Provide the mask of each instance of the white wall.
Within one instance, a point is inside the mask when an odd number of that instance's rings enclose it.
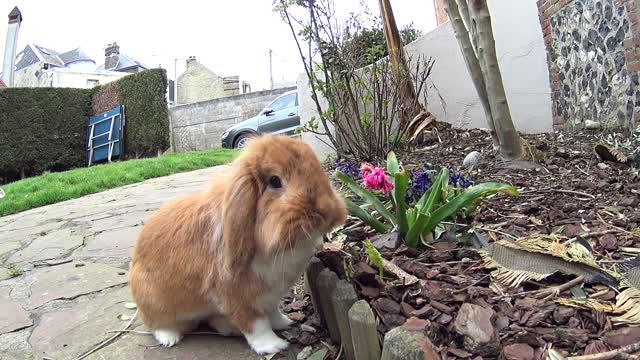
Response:
[[[491,14],[497,54],[505,88],[515,126],[520,131],[528,133],[538,133],[552,130],[551,98],[545,48],[535,0],[506,1],[502,0],[489,0],[489,7]],[[461,127],[486,127],[483,110],[465,64],[451,25],[447,22],[406,47],[407,54],[415,57],[419,54],[432,56],[435,62],[428,93],[428,110],[434,113],[438,120],[445,121]]]
[[[61,87],[84,88],[88,88],[87,83],[88,80],[98,80],[100,85],[108,83],[119,79],[130,74],[122,72],[101,71],[63,68],[57,68],[46,70],[42,70],[42,64],[38,63],[20,70],[16,72],[15,87]]]
[[[535,0],[490,0],[489,5],[500,68],[514,123],[518,130],[527,133],[547,132],[552,130],[551,98],[545,48]],[[431,57],[436,61],[427,88],[427,109],[436,115],[436,119],[464,128],[487,128],[483,110],[469,74],[453,31],[449,21],[406,46],[406,53],[416,59],[419,54]],[[311,98],[305,75],[301,75],[298,81],[298,88],[300,92],[301,122],[304,123],[316,115],[315,106]],[[310,142],[322,157],[330,151],[313,134],[305,134],[304,139]]]

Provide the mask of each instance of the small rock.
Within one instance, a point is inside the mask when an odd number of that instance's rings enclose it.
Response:
[[[380,250],[387,249],[394,250],[400,245],[398,233],[396,232],[389,233],[381,234],[375,236],[371,238],[371,242],[376,249]]]
[[[575,310],[569,307],[560,306],[555,309],[553,313],[553,318],[556,323],[556,324],[563,325],[567,323],[571,317],[575,315]]]
[[[639,201],[638,196],[631,196],[623,199],[619,202],[619,205],[623,207],[635,207],[639,204],[640,200]]]
[[[387,327],[392,328],[403,325],[405,323],[406,319],[406,318],[400,315],[396,314],[382,314],[382,319],[384,323]]]
[[[464,345],[466,349],[472,352],[481,354],[481,355],[494,353],[498,351],[498,344],[495,330],[491,321],[492,318],[495,313],[492,309],[487,309],[477,305],[464,302],[455,318],[454,324],[454,328],[459,334],[464,335]]]
[[[310,345],[315,343],[318,342],[318,338],[315,334],[307,332],[302,332],[298,338],[297,340],[300,344],[305,345]]]
[[[463,168],[467,168],[479,164],[482,159],[482,154],[477,151],[473,151],[467,155],[464,159],[462,164]]]
[[[601,236],[598,241],[600,245],[601,246],[605,249],[608,250],[612,250],[617,248],[617,241],[616,237],[612,234],[606,234],[602,236]]]
[[[300,324],[300,329],[305,332],[316,333],[316,329],[312,326],[305,324]]]
[[[443,313],[436,319],[437,322],[442,325],[446,325],[450,323],[452,319],[453,319],[451,315]]]
[[[581,180],[578,184],[579,187],[586,190],[593,190],[597,188],[597,185],[593,182],[586,180]]]
[[[390,314],[399,314],[401,311],[401,306],[396,302],[388,298],[380,298],[376,300],[372,304],[374,308],[375,308],[379,311]]]
[[[499,331],[508,327],[510,322],[509,318],[506,316],[498,316],[498,318],[496,320],[496,330]]]
[[[628,327],[620,329],[611,331],[605,334],[604,339],[605,343],[613,348],[617,348],[629,345],[633,343],[637,342],[640,337],[640,328],[633,327]]]
[[[455,348],[453,347],[448,347],[447,351],[452,354],[459,358],[466,359],[466,358],[470,358],[472,354],[464,350]]]
[[[307,304],[305,300],[297,300],[288,305],[287,305],[285,310],[292,311],[299,311],[303,309]]]
[[[429,320],[426,320],[415,317],[411,317],[404,322],[404,327],[412,331],[424,331],[428,329],[430,325],[431,324]]]
[[[503,351],[503,355],[506,360],[534,360],[534,349],[527,344],[512,344],[504,347]]]
[[[608,168],[609,166],[606,164],[602,162],[601,162],[596,165],[599,169],[604,170]]]
[[[585,128],[588,129],[600,129],[602,125],[601,124],[599,121],[585,120]]]
[[[584,351],[584,355],[595,354],[608,351],[610,349],[600,340],[592,340],[586,347]]]
[[[288,317],[292,320],[298,322],[303,322],[306,317],[306,316],[303,312],[297,311],[298,312],[293,312],[288,314]]]
[[[575,203],[567,202],[569,203],[565,203],[562,208],[564,212],[573,212],[577,210],[578,208],[577,204]]]
[[[360,293],[365,296],[371,298],[375,298],[379,297],[380,291],[378,288],[366,286],[363,286],[361,289]]]

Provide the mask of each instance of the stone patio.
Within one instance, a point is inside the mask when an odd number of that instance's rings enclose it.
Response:
[[[156,179],[0,218],[0,360],[35,359],[75,359],[113,335],[110,331],[122,329],[128,322],[118,319],[123,314],[131,316],[135,313],[123,305],[132,300],[127,283],[128,265],[133,244],[144,221],[162,204],[177,197],[203,189],[213,176],[224,170],[225,165]],[[178,345],[169,349],[156,346],[155,339],[148,335],[128,333],[102,349],[90,355],[87,359],[238,359],[259,359],[242,338],[228,338],[211,335],[189,335]],[[21,275],[11,278],[6,269],[24,271]],[[130,329],[146,330],[137,318]]]

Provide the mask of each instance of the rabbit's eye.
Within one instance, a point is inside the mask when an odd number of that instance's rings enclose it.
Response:
[[[281,179],[277,176],[271,176],[268,181],[269,186],[270,186],[273,188],[281,188],[282,186]]]

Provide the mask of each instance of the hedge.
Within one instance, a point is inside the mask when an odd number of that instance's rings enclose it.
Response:
[[[125,150],[128,157],[137,157],[153,156],[169,147],[169,117],[166,99],[167,79],[165,69],[153,69],[126,76],[116,81],[90,90],[67,88],[9,88],[0,90],[0,182],[5,182],[47,171],[61,171],[86,165],[86,130],[89,117],[121,105],[125,106],[126,125],[125,134]]]
[[[54,171],[83,166],[85,162],[86,127],[90,113],[91,91],[83,89],[59,88],[12,88],[0,90],[0,171],[5,179],[14,178],[20,174],[24,176],[48,170]]]
[[[166,99],[167,78],[165,69],[151,69],[124,77],[115,82],[96,88],[93,98],[92,111],[94,115],[108,110],[120,104],[125,106],[125,118],[126,124],[125,135],[126,139],[125,144],[127,155],[131,157],[140,157],[156,155],[160,151],[165,151],[169,146],[169,117]]]

